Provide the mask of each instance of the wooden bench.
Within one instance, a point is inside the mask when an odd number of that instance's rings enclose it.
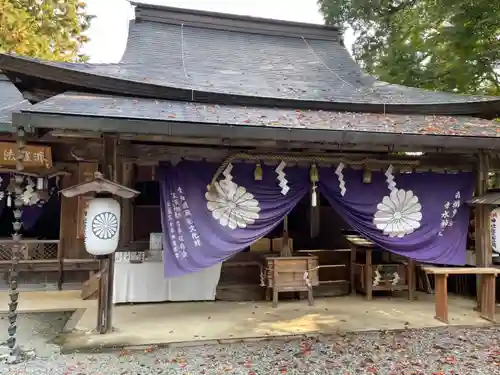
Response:
[[[424,272],[435,275],[435,295],[436,301],[435,303],[436,319],[448,324],[448,292],[447,281],[448,275],[482,275],[481,280],[480,313],[482,318],[495,323],[495,288],[496,276],[500,273],[500,269],[494,268],[468,267],[423,267]]]

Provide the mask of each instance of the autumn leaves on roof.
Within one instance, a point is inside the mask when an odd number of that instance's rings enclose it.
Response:
[[[366,74],[353,60],[343,44],[339,29],[333,27],[264,19],[136,3],[136,19],[130,23],[127,47],[120,63],[110,64],[60,63],[0,54],[0,67],[27,99],[36,104],[14,115],[16,125],[36,128],[65,129],[175,136],[251,140],[293,140],[306,143],[359,144],[390,146],[480,148],[499,149],[500,123],[487,120],[500,115],[500,98],[436,92],[386,83]]]
[[[391,113],[493,116],[500,111],[500,99],[493,97],[469,96],[429,91],[384,83],[363,73],[343,45],[339,30],[333,27],[289,22],[149,5],[136,3],[136,20],[131,23],[127,47],[121,62],[117,64],[99,64],[57,63],[0,54],[0,67],[17,86],[35,102],[66,91],[106,93],[116,95],[222,104],[249,105],[342,111]]]

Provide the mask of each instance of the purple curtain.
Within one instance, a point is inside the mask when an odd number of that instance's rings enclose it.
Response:
[[[291,211],[310,189],[309,168],[278,166],[262,166],[261,180],[254,177],[255,163],[237,163],[228,166],[211,189],[207,189],[219,164],[204,162],[183,161],[175,166],[161,165],[159,173],[164,247],[165,277],[173,277],[197,271],[216,264],[245,248],[272,230]],[[441,173],[394,173],[391,166],[384,172],[372,172],[371,183],[363,183],[363,171],[345,168],[341,165],[336,168],[320,168],[318,188],[334,208],[352,228],[384,249],[423,262],[438,264],[461,265],[465,263],[465,250],[470,209],[464,203],[472,197],[475,178],[472,173],[445,174]]]
[[[33,205],[29,206],[23,206],[22,221],[24,230],[28,231],[32,229],[35,225],[41,216],[43,212],[45,207],[44,206],[46,205]]]
[[[46,208],[46,205],[50,202],[47,202],[51,200],[55,198],[57,201],[57,189],[56,178],[48,179],[48,189],[50,193],[49,200],[46,202],[40,202],[37,204],[32,205],[23,207],[22,221],[24,230],[29,231],[34,228],[34,227],[40,219]]]
[[[223,261],[232,255],[242,250],[271,231],[293,208],[309,190],[308,169],[293,167],[287,168],[262,166],[262,180],[256,180],[254,176],[255,164],[236,163],[227,167],[215,185],[215,189],[208,190],[208,186],[219,164],[204,162],[183,161],[175,166],[165,165],[160,167],[159,174],[162,217],[162,227],[164,235],[164,254],[165,278],[173,277],[201,270]]]
[[[466,243],[469,218],[469,207],[464,203],[472,197],[475,179],[472,173],[447,174],[443,173],[393,173],[390,166],[386,172],[373,172],[371,183],[363,183],[363,171],[343,168],[341,164],[337,169],[327,168],[320,169],[319,190],[333,207],[352,228],[384,249],[422,262],[451,265],[465,265]]]

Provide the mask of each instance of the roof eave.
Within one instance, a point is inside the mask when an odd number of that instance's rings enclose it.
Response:
[[[0,121],[0,133],[12,133],[14,132],[14,128],[10,122],[2,121]]]
[[[340,111],[403,114],[463,115],[476,116],[486,118],[493,118],[500,114],[500,99],[491,101],[482,101],[462,103],[424,104],[384,104],[313,101],[226,94],[163,86],[149,83],[129,80],[94,74],[48,63],[10,55],[0,54],[0,69],[4,70],[10,78],[17,74],[35,78],[48,82],[52,82],[59,89],[52,91],[53,95],[61,94],[66,91],[87,92],[97,92],[106,94],[158,99],[167,99],[183,101],[194,101],[212,104],[245,105],[270,107],[293,108]],[[50,87],[32,87],[22,89],[23,92],[38,89],[51,93]],[[13,79],[13,82],[16,86],[20,84]]]
[[[370,145],[401,146],[445,148],[449,147],[472,150],[485,149],[500,150],[500,143],[497,138],[485,137],[438,135],[390,133],[373,132],[350,130],[330,130],[299,128],[252,126],[235,126],[224,124],[204,124],[185,122],[176,122],[153,120],[113,118],[107,117],[37,113],[13,113],[13,125],[34,128],[99,131],[103,133],[127,133],[149,135],[162,135],[176,137],[198,137],[236,139],[241,140],[273,140],[280,141],[284,139],[289,141],[344,145],[351,144],[366,144],[368,149]]]

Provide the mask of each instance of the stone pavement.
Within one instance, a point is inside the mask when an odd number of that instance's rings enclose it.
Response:
[[[406,299],[406,292],[393,298],[379,297],[367,302],[362,296],[351,296],[317,299],[313,307],[308,306],[307,301],[281,301],[276,309],[267,301],[250,302],[195,302],[125,305],[115,306],[113,310],[113,325],[116,331],[102,336],[92,332],[96,323],[96,309],[88,308],[81,317],[73,319],[75,332],[65,336],[63,343],[64,353],[76,350],[91,350],[95,348],[158,345],[194,345],[246,341],[274,337],[285,338],[296,335],[332,334],[339,331],[352,332],[375,330],[415,329],[447,326],[434,318],[434,296],[418,292],[418,300],[410,302]],[[491,324],[480,318],[478,313],[473,310],[475,302],[469,299],[450,296],[449,303],[450,324],[456,326],[483,326]]]
[[[103,353],[60,355],[56,345],[50,342],[62,328],[69,314],[54,313],[22,315],[19,321],[19,337],[24,346],[34,348],[38,356],[27,362],[15,365],[0,365],[0,375],[218,375],[326,375],[361,375],[365,374],[396,375],[418,374],[423,375],[500,375],[500,331],[498,327],[453,328],[441,328],[393,331],[378,331],[324,335],[309,339],[271,340],[245,343],[177,348],[158,348],[154,346],[135,351],[129,350]],[[6,320],[0,320],[0,331],[6,332]]]

